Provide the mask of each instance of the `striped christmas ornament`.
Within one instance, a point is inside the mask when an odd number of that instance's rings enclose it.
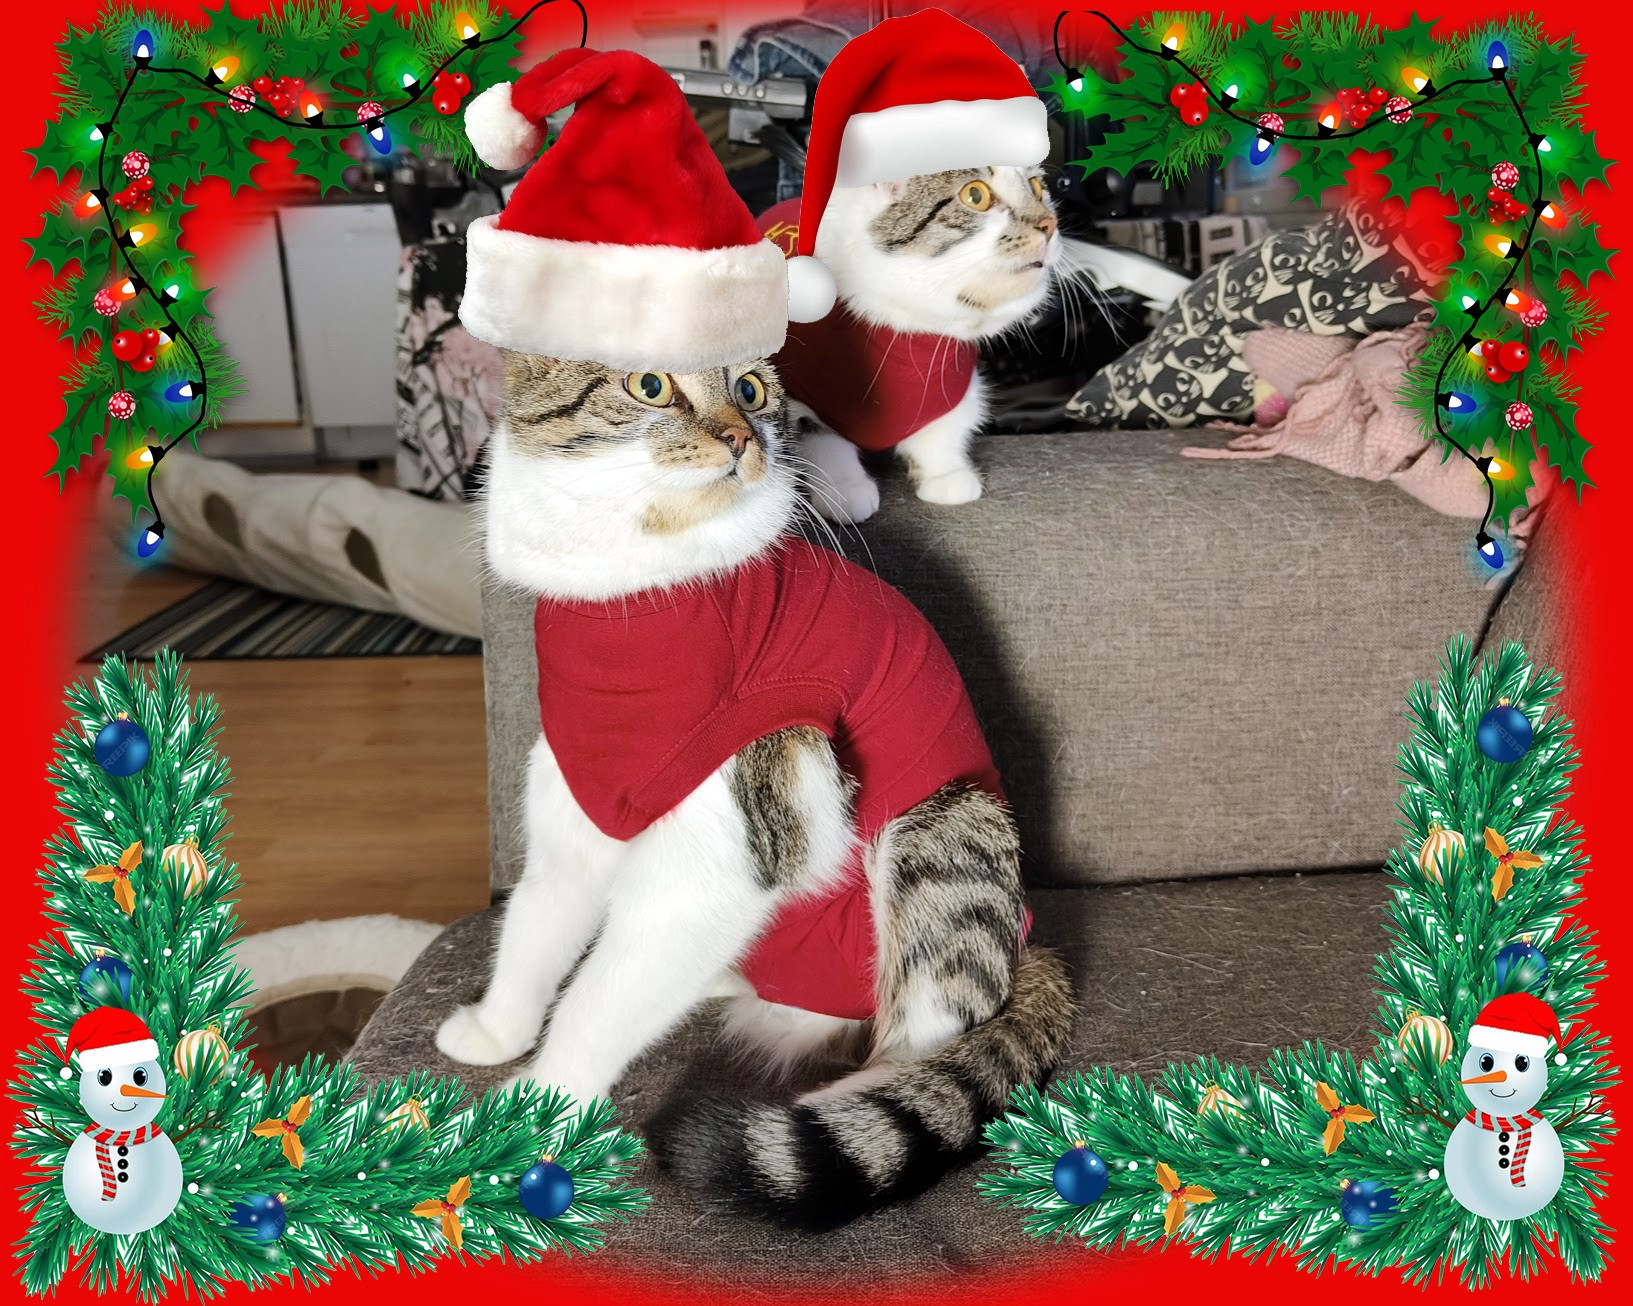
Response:
[[[417,1098],[410,1098],[388,1113],[383,1119],[382,1128],[388,1131],[393,1131],[411,1125],[423,1131],[429,1131],[429,1121],[422,1104]]]
[[[164,869],[179,876],[186,873],[186,893],[191,894],[201,889],[210,876],[210,870],[194,836],[188,836],[184,841],[167,846],[162,853],[161,864]]]
[[[1440,864],[1444,861],[1449,863],[1454,856],[1460,857],[1465,847],[1465,842],[1461,834],[1445,829],[1437,824],[1431,824],[1427,836],[1417,854],[1417,864],[1425,876],[1436,883],[1441,881]]]
[[[177,1039],[172,1058],[174,1067],[184,1078],[190,1078],[192,1072],[198,1070],[206,1073],[210,1083],[217,1082],[225,1071],[230,1052],[218,1026],[213,1024],[202,1029],[185,1032]]]
[[[1409,1064],[1418,1065],[1411,1057],[1414,1051],[1431,1055],[1435,1065],[1444,1064],[1452,1055],[1454,1044],[1452,1033],[1447,1023],[1436,1017],[1425,1015],[1415,1010],[1409,1010],[1397,1038],[1398,1045]]]

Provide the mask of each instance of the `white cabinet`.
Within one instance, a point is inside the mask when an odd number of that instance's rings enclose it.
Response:
[[[218,339],[236,363],[245,391],[226,408],[223,421],[230,426],[297,426],[302,420],[285,290],[276,214],[261,214],[239,220],[230,241],[234,257],[208,299]]]
[[[309,422],[323,434],[330,428],[395,428],[395,389],[394,374],[397,271],[401,249],[390,207],[383,204],[340,204],[287,208],[280,212],[287,280]]]

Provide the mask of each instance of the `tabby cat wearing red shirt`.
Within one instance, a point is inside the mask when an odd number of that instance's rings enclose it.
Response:
[[[487,994],[443,1022],[437,1045],[458,1060],[497,1065],[530,1052],[549,1013],[548,1032],[522,1075],[588,1099],[615,1095],[622,1071],[710,997],[725,996],[727,1029],[779,1071],[798,1061],[850,1066],[830,1083],[782,1105],[700,1102],[651,1130],[655,1152],[685,1180],[755,1213],[815,1226],[850,1218],[972,1146],[1016,1085],[1041,1081],[1060,1053],[1070,1021],[1069,990],[1057,959],[1028,945],[1017,836],[970,701],[946,648],[913,605],[870,572],[788,534],[800,493],[784,441],[784,390],[766,360],[690,374],[625,373],[603,365],[507,353],[508,413],[493,442],[486,503],[486,554],[498,577],[535,595],[540,734],[530,753],[522,801],[526,868],[508,903]]]

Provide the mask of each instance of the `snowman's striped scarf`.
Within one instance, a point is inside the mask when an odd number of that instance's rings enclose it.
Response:
[[[1505,1131],[1515,1134],[1514,1153],[1509,1171],[1511,1186],[1525,1186],[1524,1173],[1525,1162],[1529,1149],[1529,1135],[1532,1125],[1544,1119],[1540,1112],[1533,1110],[1524,1112],[1514,1117],[1494,1116],[1472,1109],[1464,1118],[1487,1132]]]
[[[144,1125],[132,1131],[121,1131],[113,1129],[100,1129],[95,1123],[86,1127],[83,1133],[92,1136],[96,1143],[96,1157],[102,1184],[101,1201],[112,1201],[118,1191],[112,1154],[110,1148],[142,1143],[163,1136],[163,1131],[155,1124]]]

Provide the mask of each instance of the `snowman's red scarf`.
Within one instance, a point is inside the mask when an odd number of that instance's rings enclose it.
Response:
[[[1529,1133],[1532,1125],[1544,1119],[1538,1111],[1530,1110],[1513,1117],[1494,1116],[1472,1109],[1464,1118],[1487,1132],[1505,1131],[1515,1134],[1514,1153],[1509,1171],[1511,1186],[1524,1186],[1524,1167],[1529,1148]]]
[[[95,1123],[87,1126],[83,1132],[93,1137],[96,1144],[96,1157],[102,1182],[101,1201],[112,1201],[116,1194],[117,1185],[111,1147],[121,1147],[143,1143],[151,1139],[163,1137],[163,1131],[155,1124],[144,1125],[132,1131],[120,1131],[112,1129],[100,1129]]]

